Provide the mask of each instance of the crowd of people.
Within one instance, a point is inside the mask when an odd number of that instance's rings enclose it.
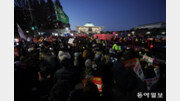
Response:
[[[134,101],[138,100],[137,95],[138,92],[161,92],[165,95],[165,89],[166,63],[165,61],[166,57],[165,40],[161,39],[154,40],[148,40],[148,38],[132,37],[114,37],[110,40],[100,40],[99,38],[95,38],[91,37],[87,38],[78,37],[74,38],[70,37],[50,36],[36,36],[28,40],[20,39],[14,43],[14,87],[14,93],[15,101]],[[147,82],[140,79],[132,69],[126,69],[124,66],[124,62],[128,60],[133,58],[137,58],[141,65],[145,79],[156,77],[156,72],[154,72],[154,68],[158,67],[160,72],[157,82],[148,88]],[[98,86],[88,78],[92,77],[97,77],[101,78],[102,82],[102,91],[100,91]],[[144,55],[154,59],[153,62],[148,62],[143,59]],[[86,83],[84,85],[81,81],[87,79]],[[73,43],[68,41],[73,38]]]

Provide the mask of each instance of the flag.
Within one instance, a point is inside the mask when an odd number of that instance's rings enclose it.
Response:
[[[25,39],[26,41],[26,36],[25,36],[23,31],[17,23],[18,32],[20,36],[20,38]]]
[[[60,21],[64,23],[69,23],[69,18],[59,6],[55,3],[55,10],[56,16],[58,21]]]

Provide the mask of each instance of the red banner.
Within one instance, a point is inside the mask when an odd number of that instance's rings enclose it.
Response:
[[[102,40],[110,40],[115,36],[112,34],[96,34],[95,33],[94,38],[98,38]]]
[[[78,37],[83,37],[87,38],[90,37],[86,34],[76,34],[73,36]]]

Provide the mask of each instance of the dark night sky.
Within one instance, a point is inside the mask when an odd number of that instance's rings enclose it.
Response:
[[[135,26],[140,25],[152,23],[161,22],[166,22],[166,0],[60,0],[61,3],[66,14],[69,16],[70,20],[71,27],[74,31],[75,30],[75,26],[79,25],[83,25],[88,22],[92,22],[95,25],[100,26],[104,26],[104,31],[110,30],[109,31],[127,30]]]

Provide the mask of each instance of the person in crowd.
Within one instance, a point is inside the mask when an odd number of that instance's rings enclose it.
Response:
[[[75,72],[75,68],[73,68],[73,64],[71,64],[70,57],[71,59],[71,55],[67,52],[59,51],[58,57],[61,64],[62,64],[62,68],[58,69],[55,73],[54,78],[54,80],[57,84],[58,82],[60,83],[65,81],[69,83],[70,85],[71,83],[71,88],[74,88],[75,84],[78,82],[79,78],[76,76],[79,75]]]

